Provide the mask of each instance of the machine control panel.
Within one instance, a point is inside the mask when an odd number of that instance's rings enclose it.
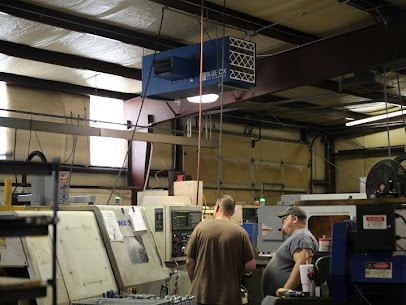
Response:
[[[193,230],[201,220],[202,218],[202,212],[198,211],[199,212],[193,211],[172,211],[172,230]]]
[[[155,232],[163,232],[164,228],[164,212],[163,208],[156,208],[155,211]]]
[[[202,210],[201,206],[169,205],[163,205],[159,206],[144,206],[149,222],[153,228],[153,233],[157,243],[159,252],[164,262],[182,261],[186,259],[184,249],[194,228],[202,221]]]
[[[184,249],[188,241],[193,230],[202,219],[202,211],[176,211],[172,211],[172,256],[172,258],[180,257],[184,256]]]
[[[258,207],[242,207],[242,223],[258,223]]]

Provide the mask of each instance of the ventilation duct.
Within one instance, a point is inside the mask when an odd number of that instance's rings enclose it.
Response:
[[[358,93],[367,93],[379,91],[383,90],[385,85],[388,89],[394,87],[393,81],[386,77],[382,75],[373,73],[368,71],[369,72],[364,72],[356,74],[352,77],[343,79],[341,84],[343,89],[346,89]]]
[[[142,88],[143,96],[159,99],[170,100],[176,100],[198,95],[200,84],[199,78],[200,70],[200,43],[149,55],[143,56],[142,79]],[[203,47],[203,61],[202,88],[203,94],[219,93],[222,81],[224,85],[224,90],[229,90],[238,88],[247,89],[255,86],[255,55],[256,57],[255,43],[232,37],[225,37],[204,42]],[[224,51],[224,60],[221,56]]]

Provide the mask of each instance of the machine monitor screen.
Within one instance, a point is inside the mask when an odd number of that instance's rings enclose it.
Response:
[[[132,264],[137,264],[146,263],[150,262],[143,242],[141,236],[126,236],[128,237],[124,237],[124,243],[128,252],[129,257]]]
[[[181,229],[188,228],[189,212],[185,212],[175,211],[173,213],[173,229]]]

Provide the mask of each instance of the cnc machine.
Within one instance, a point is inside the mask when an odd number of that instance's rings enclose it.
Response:
[[[107,206],[84,206],[82,207],[62,207],[58,214],[59,222],[57,226],[58,239],[57,244],[57,277],[58,305],[68,305],[75,301],[97,297],[101,297],[106,291],[123,292],[132,292],[165,296],[163,289],[166,285],[168,276],[159,254],[155,241],[144,211],[143,207]],[[0,250],[0,266],[12,277],[15,273],[20,277],[26,272],[28,278],[46,281],[51,278],[52,246],[52,235],[50,230],[49,236],[23,237],[16,237],[4,238]],[[52,215],[52,211],[42,207],[39,211],[19,211],[1,212],[0,217],[4,215],[27,216]],[[47,297],[37,299],[37,305],[50,305],[52,293],[48,287]]]
[[[190,293],[191,285],[190,281],[188,277],[185,265],[186,257],[184,253],[184,249],[192,231],[202,219],[202,206],[180,205],[161,205],[159,206],[144,206],[151,227],[156,240],[161,257],[164,262],[167,269],[167,275],[170,279],[168,287],[169,294],[175,294],[186,295]]]

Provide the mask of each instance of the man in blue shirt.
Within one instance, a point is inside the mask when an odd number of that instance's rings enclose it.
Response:
[[[304,210],[295,206],[290,206],[285,212],[278,216],[282,221],[282,233],[288,236],[286,240],[277,250],[269,262],[264,270],[262,278],[262,288],[263,296],[270,295],[275,297],[277,289],[282,288],[297,290],[301,290],[300,279],[299,265],[306,264],[306,260],[310,261],[314,252],[319,250],[317,241],[311,232],[306,227],[307,216]]]

